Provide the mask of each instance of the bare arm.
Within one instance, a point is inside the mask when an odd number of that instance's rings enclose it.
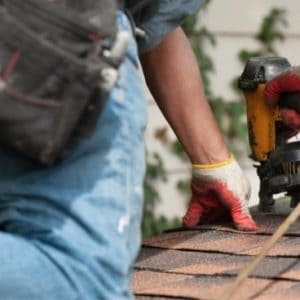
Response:
[[[189,42],[182,29],[178,27],[166,37],[160,44],[150,51],[142,55],[141,60],[147,83],[155,99],[163,113],[175,132],[178,138],[183,145],[192,163],[203,164],[220,162],[225,160],[229,157],[229,153],[211,110],[204,95],[200,72],[193,52]]]
[[[200,72],[190,44],[181,28],[178,28],[171,33],[156,47],[141,58],[147,82],[155,99],[183,145],[193,164],[192,173],[192,194],[188,209],[183,219],[183,225],[189,229],[203,220],[207,222],[214,222],[230,215],[237,229],[254,231],[258,228],[250,216],[247,206],[250,194],[250,187],[247,180],[235,159],[230,156],[222,135],[217,125],[209,105],[204,95]],[[209,169],[205,164],[210,164]]]

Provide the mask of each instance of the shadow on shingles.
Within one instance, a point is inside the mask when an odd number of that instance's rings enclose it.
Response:
[[[160,237],[158,236],[163,236],[164,234],[173,233],[178,233],[187,232],[186,239],[187,240],[189,240],[189,236],[191,239],[195,234],[199,235],[204,234],[208,232],[219,231],[230,232],[240,234],[244,233],[251,234],[256,234],[252,232],[250,232],[240,231],[235,228],[232,222],[228,219],[227,220],[220,222],[216,222],[212,224],[206,223],[205,222],[200,224],[193,228],[189,228],[189,229],[183,227],[179,227],[166,230],[162,234],[155,236],[150,237],[145,239],[158,238]],[[149,258],[154,255],[156,256],[165,251],[169,249],[166,248],[161,248],[147,245],[142,247],[153,248],[160,251],[156,251],[156,253],[150,253],[148,252],[146,256],[143,252],[143,259],[141,259],[141,255],[139,255],[138,260],[140,263],[144,260]],[[173,236],[172,239],[172,246],[177,245],[176,240]],[[179,244],[182,241],[178,241]],[[193,234],[192,236],[191,238],[191,234]]]
[[[271,294],[285,290],[287,289],[280,289],[275,291],[271,289],[277,284],[280,279],[279,276],[293,269],[293,267],[299,263],[300,262],[293,262],[295,263],[291,263],[288,267],[283,270],[274,278],[273,277],[273,281],[268,284],[260,291],[259,291],[250,297],[249,300],[251,300],[255,299],[260,296],[265,295]],[[300,281],[295,281],[295,284],[300,283]],[[265,278],[268,279],[270,278]],[[253,275],[252,277],[254,277]],[[289,281],[288,279],[287,281]]]
[[[252,296],[248,299],[250,300],[255,299],[260,296],[275,293],[285,289],[273,290],[272,291],[272,287],[280,281],[295,282],[295,284],[300,283],[300,280],[296,280],[286,279],[280,278],[280,276],[285,274],[285,273],[290,271],[293,270],[294,267],[299,264],[300,260],[300,257],[296,260],[290,264],[285,268],[279,272],[276,276],[271,276],[269,277],[266,275],[267,276],[250,275],[250,277],[267,279],[272,280],[273,278],[273,281],[268,284],[261,290],[257,292]]]
[[[242,233],[242,232],[237,230],[234,228],[232,223],[226,222],[215,223],[214,225],[204,224],[199,225],[194,228],[190,229],[188,229],[181,227],[170,229],[165,231],[161,234],[156,236],[153,236],[145,239],[157,238],[165,234],[172,233],[180,233],[185,232],[187,233],[186,237],[186,241],[194,237],[195,234],[199,235],[204,234],[211,231],[218,231],[218,228],[222,228],[229,232]],[[156,256],[161,255],[159,254],[168,250],[173,250],[175,249],[161,248],[157,247],[148,245],[144,245],[143,247],[151,248],[155,248],[156,251],[150,252],[152,251],[148,251],[146,255],[144,251],[142,255],[141,254],[143,249],[142,247],[141,252],[138,257],[137,262],[141,262],[153,256]],[[176,238],[172,236],[172,246],[173,246],[182,242],[183,241],[180,241],[176,242]]]

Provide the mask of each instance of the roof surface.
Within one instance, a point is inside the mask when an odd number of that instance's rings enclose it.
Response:
[[[285,215],[265,214],[257,214],[253,216],[259,225],[259,230],[256,234],[237,231],[225,225],[212,226],[204,225],[198,227],[193,230],[177,230],[168,232],[158,236],[146,239],[135,267],[132,286],[137,299],[144,300],[173,299],[220,299],[224,292],[242,268],[246,266],[261,249],[266,241],[286,217]],[[233,299],[283,300],[300,299],[300,222],[299,219],[272,249],[269,254],[246,282],[241,287]]]

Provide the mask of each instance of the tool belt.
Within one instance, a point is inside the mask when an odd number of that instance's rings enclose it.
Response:
[[[116,18],[117,1],[107,0],[59,0],[55,1],[43,0],[2,0],[0,4],[0,144],[15,150],[40,163],[48,165],[63,157],[76,137],[90,135],[93,131],[108,94],[118,75],[118,67],[127,48],[127,38],[117,33]]]

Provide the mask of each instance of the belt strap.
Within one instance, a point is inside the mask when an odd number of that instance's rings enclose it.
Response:
[[[139,12],[146,7],[152,3],[156,1],[154,0],[147,0],[133,1],[127,0],[126,3],[127,8],[130,12],[133,15]]]

